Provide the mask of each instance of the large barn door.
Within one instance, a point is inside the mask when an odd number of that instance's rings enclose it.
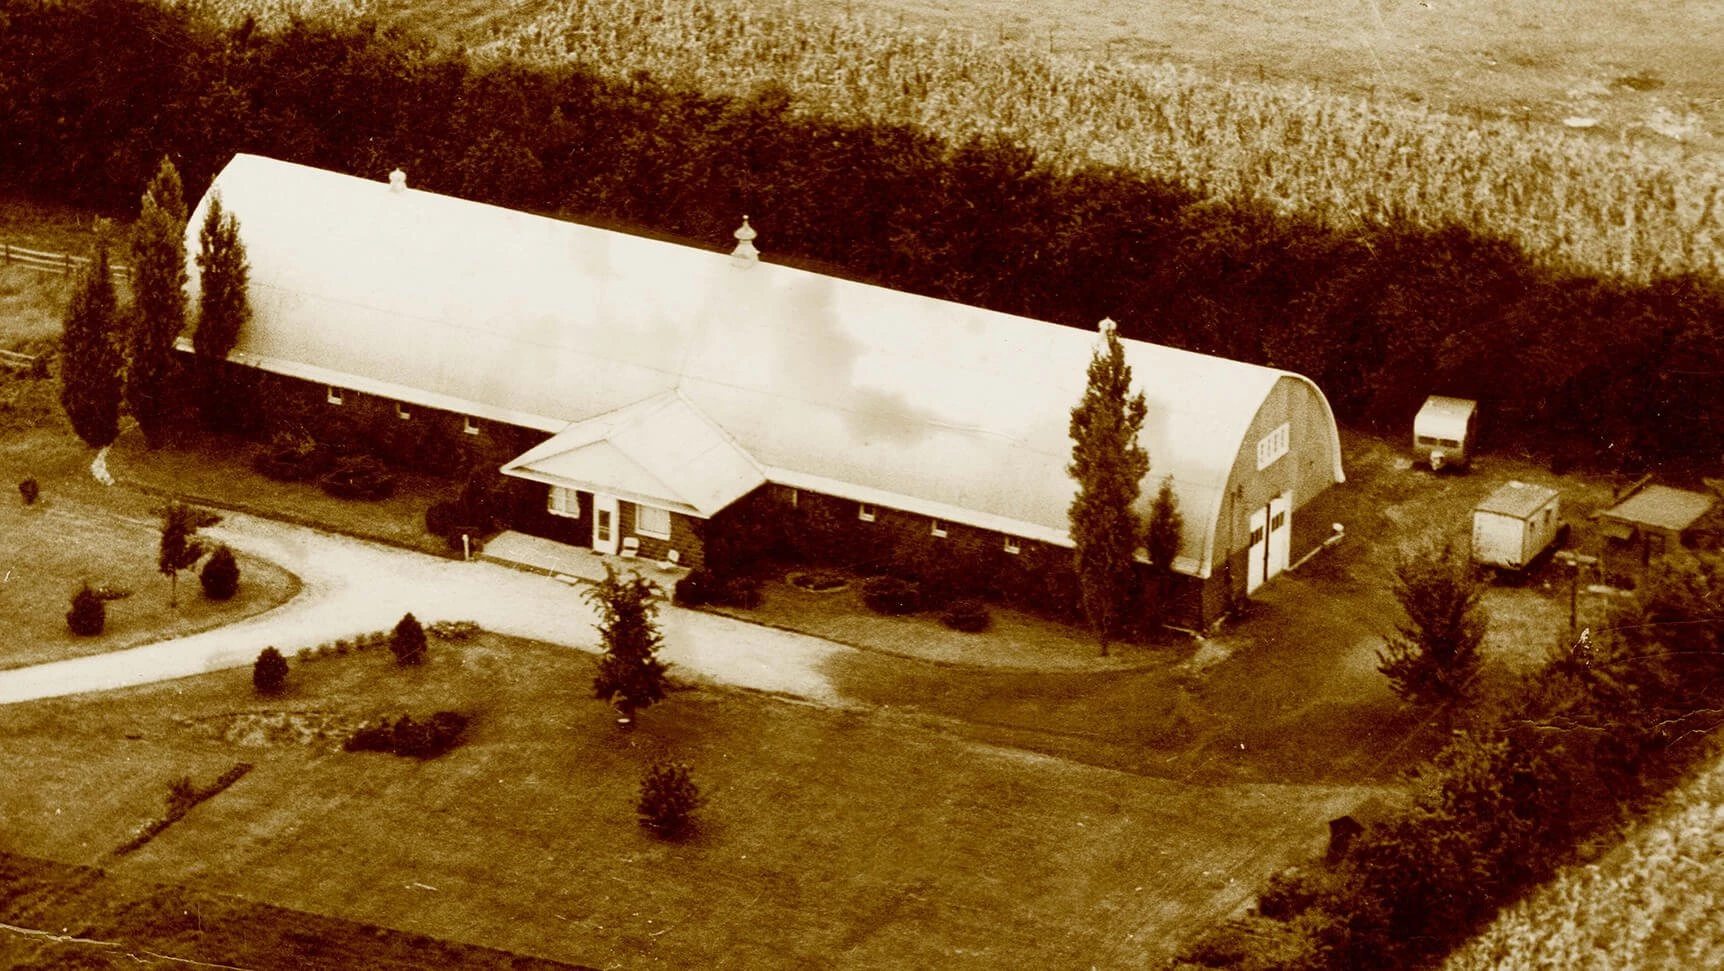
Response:
[[[1248,554],[1247,593],[1253,592],[1262,585],[1266,578],[1268,531],[1268,511],[1266,507],[1252,512],[1250,519],[1250,532],[1251,542]]]
[[[1288,568],[1291,545],[1291,492],[1273,498],[1268,506],[1269,527],[1266,577],[1273,577]]]

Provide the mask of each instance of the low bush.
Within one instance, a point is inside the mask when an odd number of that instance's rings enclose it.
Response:
[[[940,616],[942,623],[949,628],[965,632],[980,632],[985,630],[991,625],[991,615],[986,605],[982,601],[971,599],[958,599],[950,602]]]
[[[716,602],[722,593],[722,586],[715,576],[704,570],[693,570],[677,581],[673,589],[672,599],[675,605],[687,607],[697,607]]]
[[[206,561],[199,575],[200,582],[205,596],[210,599],[220,601],[231,599],[238,592],[240,573],[235,556],[229,547],[221,545]]]
[[[252,460],[253,469],[276,481],[296,482],[314,478],[326,471],[329,464],[327,455],[309,435],[290,431],[275,433],[268,444],[259,450]]]
[[[914,613],[921,609],[920,588],[914,583],[892,576],[872,577],[863,584],[862,595],[865,604],[875,612],[888,615],[902,615]]]
[[[640,797],[637,806],[641,826],[665,839],[678,839],[690,832],[693,824],[693,814],[704,801],[690,774],[690,768],[685,764],[670,762],[659,762],[650,767],[642,780]]]
[[[105,599],[85,582],[72,596],[70,607],[66,617],[68,627],[72,634],[85,637],[100,635],[105,627]]]
[[[40,490],[37,480],[30,478],[26,478],[19,483],[18,488],[22,499],[25,505],[33,505],[39,495]]]
[[[263,648],[254,663],[252,676],[255,690],[262,694],[278,694],[284,689],[289,672],[288,663],[284,657],[274,646]]]
[[[406,757],[431,758],[445,753],[458,745],[468,724],[468,718],[457,711],[438,711],[425,721],[415,720],[410,714],[404,714],[394,721],[386,718],[360,726],[343,745],[345,751],[379,751]]]
[[[721,585],[719,604],[727,607],[751,609],[759,606],[763,599],[760,583],[753,578],[738,576],[727,580]]]
[[[406,613],[394,629],[390,642],[390,647],[399,666],[414,666],[423,664],[427,657],[428,649],[426,634],[420,623],[412,613]]]
[[[386,498],[394,493],[395,477],[381,461],[369,455],[359,455],[341,459],[326,473],[319,480],[320,487],[328,494],[344,499],[375,500]]]
[[[447,539],[452,533],[456,524],[460,518],[460,507],[456,502],[445,500],[434,503],[426,509],[425,524],[426,531],[432,535]]]

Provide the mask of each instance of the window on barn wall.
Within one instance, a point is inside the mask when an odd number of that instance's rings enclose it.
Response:
[[[861,521],[868,522],[875,522],[877,517],[877,512],[876,507],[870,504],[863,503],[859,503],[858,506],[857,518]]]
[[[1284,423],[1258,441],[1257,447],[1257,468],[1262,471],[1288,452],[1290,444],[1290,424]]]
[[[579,508],[577,490],[552,486],[547,502],[547,509],[551,514],[573,518],[579,518]]]
[[[397,417],[402,420],[411,420],[411,413],[405,404],[398,402],[395,407]]]
[[[332,405],[339,405],[343,404],[343,398],[342,389],[336,387],[331,385],[326,387],[326,401]]]
[[[635,531],[640,534],[668,540],[671,533],[671,522],[670,513],[666,510],[637,504],[635,516]]]
[[[948,537],[948,522],[938,519],[932,519],[930,533],[933,537],[940,538]]]
[[[1021,547],[1017,540],[1009,536],[1004,539],[1003,551],[1008,554],[1016,555],[1021,552]]]
[[[471,416],[464,416],[463,430],[464,434],[475,435],[479,433],[479,426]]]

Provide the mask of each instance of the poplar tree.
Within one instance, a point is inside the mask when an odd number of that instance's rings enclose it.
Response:
[[[1184,523],[1173,486],[1172,475],[1163,478],[1152,504],[1145,532],[1144,543],[1156,585],[1156,609],[1158,616],[1165,617],[1168,608],[1167,599],[1171,590],[1173,575],[1173,564],[1181,546]]]
[[[134,297],[131,316],[131,337],[126,390],[127,406],[152,446],[157,443],[169,417],[174,343],[185,327],[187,317],[185,247],[186,210],[180,178],[170,159],[164,158],[142,199],[140,216],[134,228],[132,244]]]
[[[1131,393],[1132,374],[1112,320],[1101,323],[1102,340],[1088,366],[1088,383],[1082,400],[1071,412],[1072,459],[1066,470],[1077,483],[1077,493],[1068,512],[1083,613],[1099,640],[1103,657],[1123,626],[1133,576],[1134,558],[1141,531],[1134,507],[1150,458],[1137,439],[1147,410],[1143,393]]]
[[[122,395],[123,359],[118,332],[119,310],[111,275],[107,238],[98,240],[97,253],[84,270],[63,322],[60,401],[76,434],[91,447],[104,448],[117,438]]]
[[[248,298],[249,266],[236,217],[224,209],[218,194],[212,197],[199,233],[199,251],[196,258],[200,273],[199,307],[193,345],[198,365],[198,392],[200,407],[207,424],[215,425],[225,416],[231,416],[233,402],[228,399],[228,385],[223,379],[222,363],[234,347],[251,314]]]

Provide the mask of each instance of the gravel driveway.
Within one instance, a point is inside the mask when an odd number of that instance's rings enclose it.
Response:
[[[251,664],[263,647],[274,646],[288,654],[363,632],[390,628],[409,610],[423,621],[472,620],[489,630],[597,652],[595,616],[577,589],[556,580],[489,563],[451,561],[233,512],[204,534],[239,550],[270,561],[300,577],[301,595],[276,609],[235,624],[191,636],[112,653],[0,672],[0,704],[143,684]],[[682,675],[831,704],[841,701],[822,671],[827,657],[847,649],[818,639],[664,604],[659,618],[666,645],[661,655]]]

